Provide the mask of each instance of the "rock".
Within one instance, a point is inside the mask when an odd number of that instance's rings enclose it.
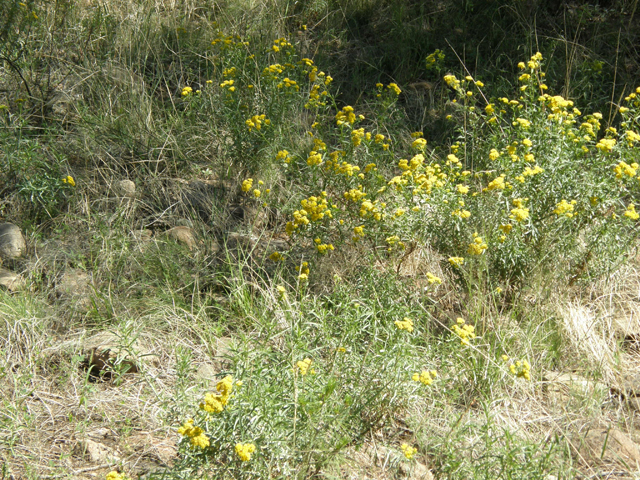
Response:
[[[177,455],[178,451],[176,441],[170,438],[163,439],[154,436],[148,432],[143,432],[129,437],[125,441],[126,448],[135,451],[137,455],[147,458],[155,463],[165,466],[170,466]]]
[[[134,182],[128,179],[124,179],[118,181],[114,184],[113,189],[116,194],[121,197],[134,198],[136,193],[136,186]]]
[[[433,474],[431,472],[424,464],[418,461],[411,462],[413,463],[402,462],[398,464],[399,472],[404,478],[411,480],[434,480]]]
[[[165,234],[167,237],[179,243],[183,244],[189,248],[189,250],[193,250],[197,245],[196,236],[195,232],[192,228],[184,226],[177,226],[166,231]]]
[[[580,443],[580,454],[584,460],[590,465],[601,463],[616,464],[622,469],[630,468],[634,472],[640,471],[640,447],[626,434],[617,428],[610,426],[599,426],[589,430]]]
[[[0,257],[7,259],[13,259],[21,257],[26,250],[26,242],[19,227],[11,223],[2,223],[0,226]]]
[[[86,272],[79,269],[67,269],[57,282],[55,289],[57,294],[63,299],[69,300],[77,309],[88,310],[92,305],[92,295],[93,291],[92,284],[92,277]]]
[[[573,373],[551,372],[547,372],[544,377],[546,383],[544,387],[549,397],[563,403],[569,401],[571,396],[579,395],[591,397],[598,396],[604,399],[605,395],[609,392],[609,387],[602,383],[587,379],[579,375]]]
[[[257,237],[247,234],[242,234],[233,232],[228,234],[227,241],[227,247],[231,249],[243,249],[248,251],[254,248],[257,244],[259,240]]]
[[[22,276],[4,268],[0,267],[0,286],[4,287],[8,290],[12,292],[24,289],[25,282]]]
[[[77,444],[73,452],[93,463],[103,464],[106,463],[117,463],[121,458],[116,450],[102,443],[86,438],[77,438]]]
[[[86,363],[92,375],[97,376],[104,373],[110,373],[115,370],[121,373],[138,373],[141,367],[141,358],[150,355],[137,340],[129,341],[109,332],[102,332],[85,340],[82,345],[82,351],[86,358]]]
[[[195,373],[195,378],[200,381],[204,383],[213,384],[218,378],[218,370],[213,365],[209,364],[202,364],[198,366],[198,367]]]
[[[624,378],[620,386],[620,390],[627,396],[632,397],[640,397],[640,373],[635,375]]]

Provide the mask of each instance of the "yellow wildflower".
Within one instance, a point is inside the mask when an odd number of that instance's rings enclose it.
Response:
[[[193,424],[193,419],[189,419],[183,426],[178,429],[178,433],[189,438],[192,447],[206,448],[210,445],[209,438],[205,435],[203,430],[199,427],[195,427]]]
[[[414,329],[413,324],[413,320],[407,317],[404,317],[403,320],[397,320],[394,322],[396,326],[399,330],[405,330],[409,332],[410,334]]]
[[[459,267],[463,265],[464,263],[464,258],[462,257],[450,257],[448,260],[450,264],[454,267]]]
[[[461,345],[469,345],[471,339],[475,338],[475,329],[473,325],[466,324],[465,320],[459,317],[456,322],[451,328],[453,333],[456,337],[460,339]]]
[[[423,369],[421,373],[415,373],[411,376],[413,381],[420,382],[428,386],[432,384],[434,380],[437,376],[436,370],[427,371]]]
[[[312,362],[312,360],[308,358],[303,359],[305,360],[299,361],[296,364],[296,365],[302,376],[308,375],[306,374],[309,373],[309,369]],[[313,371],[310,373],[314,373]]]
[[[625,212],[624,211],[624,215],[632,220],[638,220],[639,217],[640,219],[640,214],[636,213],[635,206],[632,202],[631,204],[629,204]]]
[[[404,443],[402,443],[401,448],[401,450],[407,459],[411,460],[417,451],[417,448],[409,446],[408,444]]]
[[[256,448],[254,444],[249,443],[245,444],[239,443],[235,445],[235,451],[241,461],[246,462],[250,461],[251,455],[255,452]]]
[[[75,187],[76,185],[75,181],[73,177],[69,175],[69,176],[66,177],[62,179],[62,182],[67,184],[71,186],[71,187]]]

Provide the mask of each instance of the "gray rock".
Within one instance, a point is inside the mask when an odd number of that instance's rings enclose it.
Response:
[[[24,289],[25,283],[24,279],[22,276],[4,268],[0,267],[0,286],[4,287],[8,290],[12,292]]]
[[[134,182],[128,179],[124,179],[116,182],[113,187],[114,191],[118,196],[130,198],[134,198],[136,193],[136,186]]]
[[[190,251],[197,247],[196,235],[195,232],[192,228],[184,226],[177,226],[166,231],[165,235],[169,238],[188,247]]]
[[[26,249],[26,242],[19,227],[11,223],[2,223],[0,226],[0,257],[7,259],[14,259],[22,256]]]
[[[71,302],[76,309],[85,310],[89,310],[92,306],[93,291],[92,284],[92,279],[90,275],[82,270],[78,269],[67,269],[59,279],[56,284],[55,288],[56,292],[61,299]]]

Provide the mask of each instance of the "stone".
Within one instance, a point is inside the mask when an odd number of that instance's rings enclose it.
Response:
[[[136,186],[134,182],[128,179],[124,179],[118,181],[114,184],[113,189],[116,194],[121,197],[134,198],[136,193]]]
[[[15,259],[21,257],[26,250],[26,242],[19,227],[11,223],[2,223],[0,226],[0,257],[7,259]]]
[[[148,432],[143,432],[130,436],[125,441],[126,448],[135,452],[141,457],[145,457],[157,464],[169,467],[177,456],[178,450],[175,440],[170,438],[159,438]]]
[[[195,373],[195,378],[203,383],[212,384],[218,379],[218,370],[213,365],[209,364],[202,364],[198,366],[198,367]]]
[[[102,332],[85,340],[82,345],[83,354],[85,355],[87,367],[91,370],[91,374],[95,376],[105,373],[110,373],[116,370],[122,373],[136,373],[140,371],[141,365],[141,358],[150,355],[137,340],[129,342],[110,332]]]
[[[622,469],[630,468],[634,472],[640,471],[640,447],[625,433],[615,427],[609,426],[597,426],[588,431],[580,443],[580,456],[590,465],[599,463],[616,464]]]
[[[587,379],[579,375],[573,373],[551,372],[547,372],[544,376],[545,383],[545,388],[549,396],[559,397],[563,399],[571,394],[593,397],[594,394],[604,396],[609,391],[609,387],[603,383]]]
[[[109,463],[116,463],[122,459],[116,450],[100,442],[97,442],[88,438],[76,438],[77,442],[76,446],[74,449],[74,453],[91,462],[100,464]]]
[[[20,275],[7,269],[0,267],[0,286],[1,286],[12,292],[24,289],[25,284],[24,278]]]
[[[56,292],[60,298],[71,302],[76,309],[85,310],[92,308],[92,296],[93,292],[91,275],[84,271],[79,269],[67,269],[59,279],[56,284],[55,288]]]
[[[188,247],[190,251],[197,247],[197,244],[195,231],[191,228],[186,226],[177,226],[166,231],[165,235],[169,238]]]

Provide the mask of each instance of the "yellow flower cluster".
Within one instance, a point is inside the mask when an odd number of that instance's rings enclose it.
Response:
[[[414,373],[412,376],[412,380],[414,381],[423,383],[425,385],[430,386],[437,377],[437,371],[435,370],[428,371],[423,369],[421,373]]]
[[[627,140],[629,146],[631,147],[636,142],[640,142],[640,135],[631,130],[627,130],[625,133],[625,137]]]
[[[106,475],[105,480],[132,480],[127,475],[119,473],[116,471],[111,471]]]
[[[229,93],[230,92],[234,92],[235,91],[234,80],[224,80],[220,85],[221,88],[228,88]]]
[[[471,212],[467,210],[463,209],[457,209],[452,212],[452,216],[456,216],[462,219],[466,219],[470,217],[471,216]]]
[[[308,262],[305,261],[297,268],[299,273],[298,278],[301,282],[304,282],[308,280],[308,276],[310,271],[309,267]]]
[[[209,438],[205,435],[203,429],[199,427],[195,427],[193,424],[194,420],[190,419],[185,422],[183,426],[178,429],[179,434],[189,438],[190,443],[192,447],[205,448],[209,446],[210,444]]]
[[[277,78],[277,74],[278,75],[284,72],[285,68],[281,65],[276,63],[265,68],[262,73],[263,76],[268,77]]]
[[[366,193],[362,191],[362,187],[361,185],[356,189],[352,189],[347,192],[344,193],[344,198],[353,202],[357,202],[359,201],[366,196]]]
[[[354,234],[351,241],[355,242],[359,241],[365,235],[364,230],[364,226],[358,226],[353,228],[353,232]]]
[[[530,363],[526,360],[522,361],[517,361],[509,366],[509,369],[511,373],[519,378],[523,378],[526,380],[531,380],[530,373]]]
[[[287,39],[283,37],[275,40],[274,41],[274,45],[272,46],[272,50],[277,53],[278,52],[282,49],[292,47],[291,43],[290,43],[286,40]]]
[[[612,138],[603,138],[596,144],[596,148],[603,152],[607,153],[612,152],[616,144],[616,140]]]
[[[511,214],[509,218],[517,221],[518,222],[522,222],[529,217],[529,209],[524,207],[524,202],[529,199],[526,199],[517,198],[513,200],[512,199],[512,203],[515,208],[511,210]]]
[[[454,76],[456,75],[444,75],[444,80],[447,84],[448,85],[455,90],[460,90],[460,81]]]
[[[200,405],[200,408],[208,413],[219,413],[223,411],[229,400],[233,387],[233,380],[231,376],[227,376],[219,381],[216,386],[216,393],[206,393],[204,400]]]
[[[414,329],[413,325],[413,321],[411,318],[405,317],[404,316],[403,320],[397,320],[394,322],[397,329],[401,330],[405,330],[409,332],[410,334]]]
[[[637,220],[640,218],[640,214],[637,213],[635,209],[635,205],[632,203],[627,206],[626,212],[625,210],[624,215],[624,216],[631,219],[632,220]]]
[[[235,451],[241,461],[246,462],[250,461],[251,455],[255,452],[256,448],[254,444],[248,443],[245,444],[239,443],[235,445]]]
[[[315,370],[311,369],[310,371],[310,365],[311,367],[312,360],[308,358],[305,358],[305,359],[296,363],[297,368],[301,375],[304,376],[308,373],[314,374]]]
[[[376,221],[380,221],[384,216],[378,207],[378,202],[372,202],[368,200],[364,200],[361,204],[359,213],[360,217],[365,218],[369,216],[373,217]]]
[[[326,198],[327,194],[323,190],[319,197],[312,196],[307,199],[303,199],[300,203],[304,210],[306,215],[310,217],[311,221],[320,221],[326,216],[330,219],[332,216],[331,211],[328,207],[327,199]]]
[[[405,443],[402,443],[400,448],[406,458],[410,460],[414,457],[415,453],[417,453],[417,448],[411,446]]]
[[[489,183],[485,189],[483,189],[483,192],[495,190],[503,190],[505,189],[507,185],[505,182],[505,176],[506,175],[502,174],[501,175],[497,177]]]
[[[459,267],[463,265],[464,263],[464,258],[462,257],[450,257],[448,260],[450,264],[454,267]]]
[[[249,129],[249,131],[256,130],[261,130],[263,123],[266,127],[270,125],[270,120],[266,118],[264,114],[259,115],[255,115],[245,121],[245,123]]]
[[[299,90],[299,86],[296,81],[292,80],[287,77],[285,77],[281,83],[277,84],[277,89],[283,89],[283,88],[287,91],[291,91],[295,90],[297,93]]]
[[[365,138],[365,135],[369,135],[367,139],[370,139],[371,135],[370,133],[365,134],[365,132],[364,128],[359,128],[361,129],[354,129],[351,133],[351,139],[352,143],[355,147],[359,146],[362,142],[362,139]]]
[[[474,239],[473,241],[468,247],[468,253],[472,255],[482,255],[484,251],[489,247],[479,235],[475,231],[473,235]]]
[[[412,143],[412,148],[422,151],[424,151],[425,148],[427,144],[427,141],[423,138],[416,138]]]
[[[623,161],[622,161],[613,169],[616,174],[616,178],[623,178],[624,174],[630,177],[634,177],[637,173],[639,167],[638,163],[634,162],[630,165]]]
[[[308,158],[307,159],[307,165],[311,166],[320,165],[323,163],[322,155],[317,152],[312,150],[309,154]]]
[[[66,176],[68,177],[64,177],[62,180],[63,183],[67,184],[72,187],[75,187],[76,185],[74,178],[71,176]]]
[[[559,216],[565,216],[569,218],[574,217],[574,207],[577,203],[574,199],[570,203],[563,199],[558,203],[553,211],[553,213]]]
[[[273,261],[276,262],[281,261],[283,258],[282,254],[276,251],[272,253],[271,253],[268,258]]]
[[[281,150],[277,153],[276,158],[277,160],[281,160],[288,165],[291,161],[291,157],[289,156],[289,152],[286,150]]]
[[[251,178],[250,178],[243,180],[241,188],[244,193],[248,192],[251,190],[253,183],[253,179]]]
[[[387,89],[394,93],[396,95],[400,95],[401,91],[397,84],[393,83],[389,83],[391,84],[387,85]]]
[[[181,92],[181,96],[185,97],[189,95],[193,92],[193,89],[191,87],[187,86],[184,86]]]
[[[316,248],[319,254],[324,255],[327,251],[331,250],[332,251],[334,250],[334,246],[331,244],[323,244],[320,238],[316,238],[314,241],[315,245],[316,243]]]
[[[456,323],[451,327],[454,335],[460,339],[461,345],[469,345],[471,339],[475,338],[475,329],[473,325],[466,324],[465,320],[461,318],[457,318]]]
[[[337,125],[350,124],[355,124],[356,118],[353,107],[349,106],[344,106],[341,111],[337,113],[335,117]]]
[[[431,285],[438,285],[442,283],[442,281],[440,278],[433,274],[429,272],[427,272],[426,277],[427,275],[427,280],[430,286]]]

